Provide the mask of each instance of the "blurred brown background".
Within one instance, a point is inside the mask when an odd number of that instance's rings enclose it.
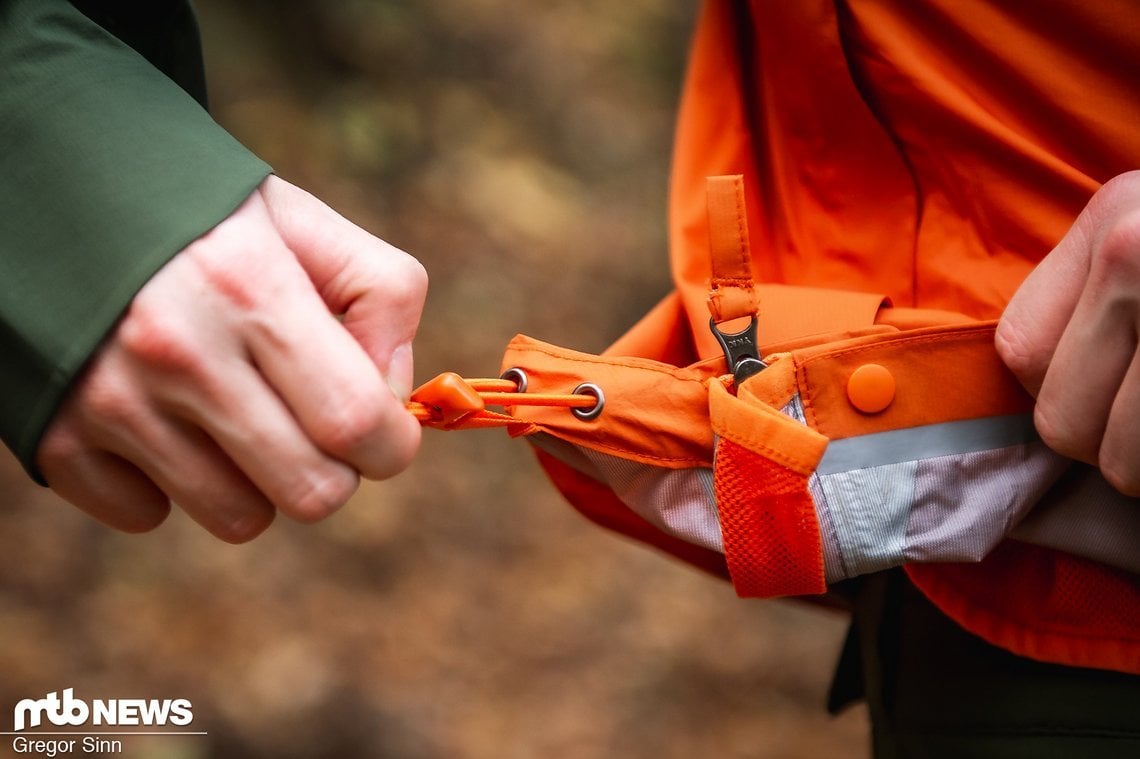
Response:
[[[27,481],[9,457],[0,458],[0,724],[9,724],[14,702],[72,686],[82,698],[189,698],[202,738],[132,738],[122,755],[134,757],[864,757],[868,734],[863,710],[828,718],[822,704],[845,624],[840,616],[793,603],[739,601],[728,586],[586,523],[546,485],[526,445],[499,432],[429,433],[412,469],[391,482],[367,484],[340,514],[313,528],[280,521],[253,544],[221,545],[179,514],[152,535],[112,534]],[[421,258],[433,280],[416,353],[418,381],[448,369],[475,377],[496,373],[503,346],[516,331],[586,351],[600,351],[669,289],[663,218],[672,122],[695,5],[691,0],[595,0],[523,4],[500,0],[199,2],[215,116],[286,178],[310,190],[359,224]]]

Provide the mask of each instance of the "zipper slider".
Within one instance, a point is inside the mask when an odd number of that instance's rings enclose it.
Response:
[[[728,368],[732,372],[735,384],[738,386],[744,381],[767,367],[767,365],[761,358],[757,344],[757,318],[753,313],[747,326],[738,332],[726,333],[722,331],[714,318],[710,319],[710,329],[722,348]]]

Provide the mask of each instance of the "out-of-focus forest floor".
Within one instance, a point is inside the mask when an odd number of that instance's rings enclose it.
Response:
[[[822,705],[845,625],[842,616],[796,603],[739,601],[729,586],[589,524],[564,504],[541,475],[526,444],[498,431],[429,433],[413,468],[390,482],[366,484],[343,511],[320,525],[304,527],[281,520],[255,542],[238,548],[215,541],[178,512],[154,534],[127,537],[104,529],[28,481],[9,457],[0,458],[0,715],[11,715],[14,702],[72,686],[84,698],[189,698],[200,737],[131,739],[121,755],[135,757],[767,757],[866,757],[867,721],[861,708],[832,719]],[[308,189],[361,225],[419,257],[431,275],[431,290],[416,348],[418,381],[448,369],[474,377],[497,374],[502,348],[516,331],[586,351],[600,351],[668,291],[664,214],[671,131],[694,5],[664,0],[515,3],[504,0],[368,2],[199,0],[215,117],[288,179]]]

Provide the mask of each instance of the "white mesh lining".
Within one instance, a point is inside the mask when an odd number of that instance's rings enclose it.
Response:
[[[979,561],[1019,524],[1062,471],[1065,464],[1039,442],[999,449],[927,459],[920,461],[916,472],[914,505],[909,515],[904,559],[924,563],[940,561]]]
[[[533,444],[583,473],[611,488],[627,507],[667,534],[723,554],[724,550],[714,493],[712,468],[703,467],[669,469],[647,465],[574,445],[545,434],[537,434],[528,438]]]
[[[1080,555],[1140,574],[1140,500],[1128,498],[1111,489],[1095,471],[1078,466],[1042,495],[1072,463],[1053,454],[1038,441],[980,451],[973,451],[814,476],[808,481],[821,528],[826,578],[829,583],[908,562],[978,561],[1006,536]],[[723,544],[715,500],[711,468],[668,469],[646,465],[573,445],[543,433],[530,436],[530,442],[583,473],[609,486],[629,508],[666,533],[723,554]],[[798,395],[780,411],[803,424],[806,421]]]
[[[810,485],[822,525],[832,525],[837,551],[825,551],[825,574],[830,582],[912,562],[922,563],[980,561],[1022,520],[1057,475],[1054,459],[1037,443],[992,450],[899,463],[814,477]]]

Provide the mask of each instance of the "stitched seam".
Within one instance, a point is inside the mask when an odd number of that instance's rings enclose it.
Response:
[[[815,356],[796,359],[796,378],[805,412],[805,416],[812,428],[823,434],[827,434],[821,428],[820,416],[816,413],[811,395],[806,368],[813,363],[842,357],[855,356],[900,344],[917,345],[967,341],[977,335],[993,331],[992,325],[980,325],[964,328],[957,328],[951,333],[942,333],[920,336],[908,336],[904,333],[899,336],[876,341],[869,344],[825,352]]]
[[[949,333],[936,334],[920,336],[909,336],[903,335],[873,342],[866,345],[856,346],[829,351],[801,359],[799,366],[806,366],[812,363],[841,356],[849,356],[878,350],[882,348],[899,344],[916,345],[962,341],[980,334],[993,331],[991,326],[984,327],[974,327]]]
[[[733,182],[737,221],[737,251],[741,269],[746,270],[750,267],[746,221],[743,192],[743,182],[740,178]]]
[[[511,348],[510,352],[520,353],[529,352],[534,352],[561,360],[577,363],[592,365],[629,368],[656,372],[656,373],[671,377],[679,381],[690,382],[704,385],[705,380],[697,378],[678,376],[674,370],[663,365],[649,362],[645,363],[635,362],[619,362],[612,359],[608,360],[596,358],[573,356],[568,355],[538,346],[516,346]]]
[[[628,455],[619,457],[629,460],[629,454],[637,458],[655,461],[677,463],[704,468],[708,468],[712,465],[710,461],[685,457],[677,457],[677,458],[661,456],[634,451],[629,449],[609,444],[594,442],[587,443],[578,441],[570,441],[585,448],[607,452],[619,453]],[[536,423],[539,427],[543,427],[549,434],[554,434],[544,424]]]

